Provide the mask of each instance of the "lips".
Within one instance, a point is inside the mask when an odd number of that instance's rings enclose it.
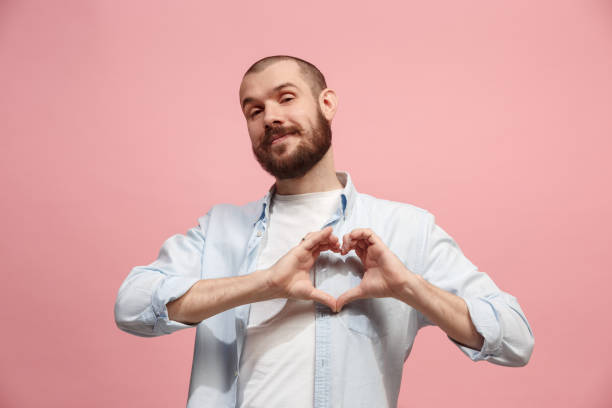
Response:
[[[291,132],[289,133],[281,134],[273,136],[270,141],[270,144],[273,144],[280,139],[281,139],[287,136],[296,134],[296,132]]]

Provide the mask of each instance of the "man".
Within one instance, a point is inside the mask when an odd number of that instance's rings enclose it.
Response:
[[[515,298],[499,290],[492,280],[471,263],[448,234],[435,224],[433,215],[415,206],[378,199],[356,191],[348,173],[335,173],[330,125],[337,108],[337,97],[317,68],[302,59],[278,55],[257,61],[242,78],[239,95],[254,153],[261,166],[277,179],[265,198],[242,206],[216,205],[185,235],[175,235],[165,242],[155,263],[133,269],[120,288],[114,310],[118,328],[139,336],[156,336],[195,326],[197,330],[188,407],[396,407],[403,365],[419,328],[435,323],[470,359],[520,367],[528,362],[533,346],[533,334]]]

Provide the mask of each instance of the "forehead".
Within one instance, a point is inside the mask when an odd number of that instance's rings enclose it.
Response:
[[[241,83],[239,93],[241,103],[246,98],[260,98],[273,91],[279,86],[286,83],[290,83],[301,90],[307,89],[308,85],[305,80],[298,64],[293,61],[279,61],[267,67],[261,71],[249,74],[244,77]]]

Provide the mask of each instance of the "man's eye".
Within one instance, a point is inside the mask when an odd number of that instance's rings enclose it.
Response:
[[[251,118],[254,118],[257,114],[261,112],[261,110],[257,110],[253,111],[250,115]]]
[[[285,97],[281,99],[281,103],[282,102],[290,101],[294,99],[293,97]]]

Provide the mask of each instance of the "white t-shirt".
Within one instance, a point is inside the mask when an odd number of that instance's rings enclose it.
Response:
[[[289,407],[296,408],[313,406],[314,385],[315,319],[313,301],[286,299],[274,299],[251,304],[245,345],[241,356],[238,387],[238,407],[243,408],[270,407]],[[268,268],[300,242],[307,233],[321,229],[339,205],[341,189],[331,191],[292,195],[274,195],[270,210],[270,220],[265,239],[261,246],[256,269]]]

